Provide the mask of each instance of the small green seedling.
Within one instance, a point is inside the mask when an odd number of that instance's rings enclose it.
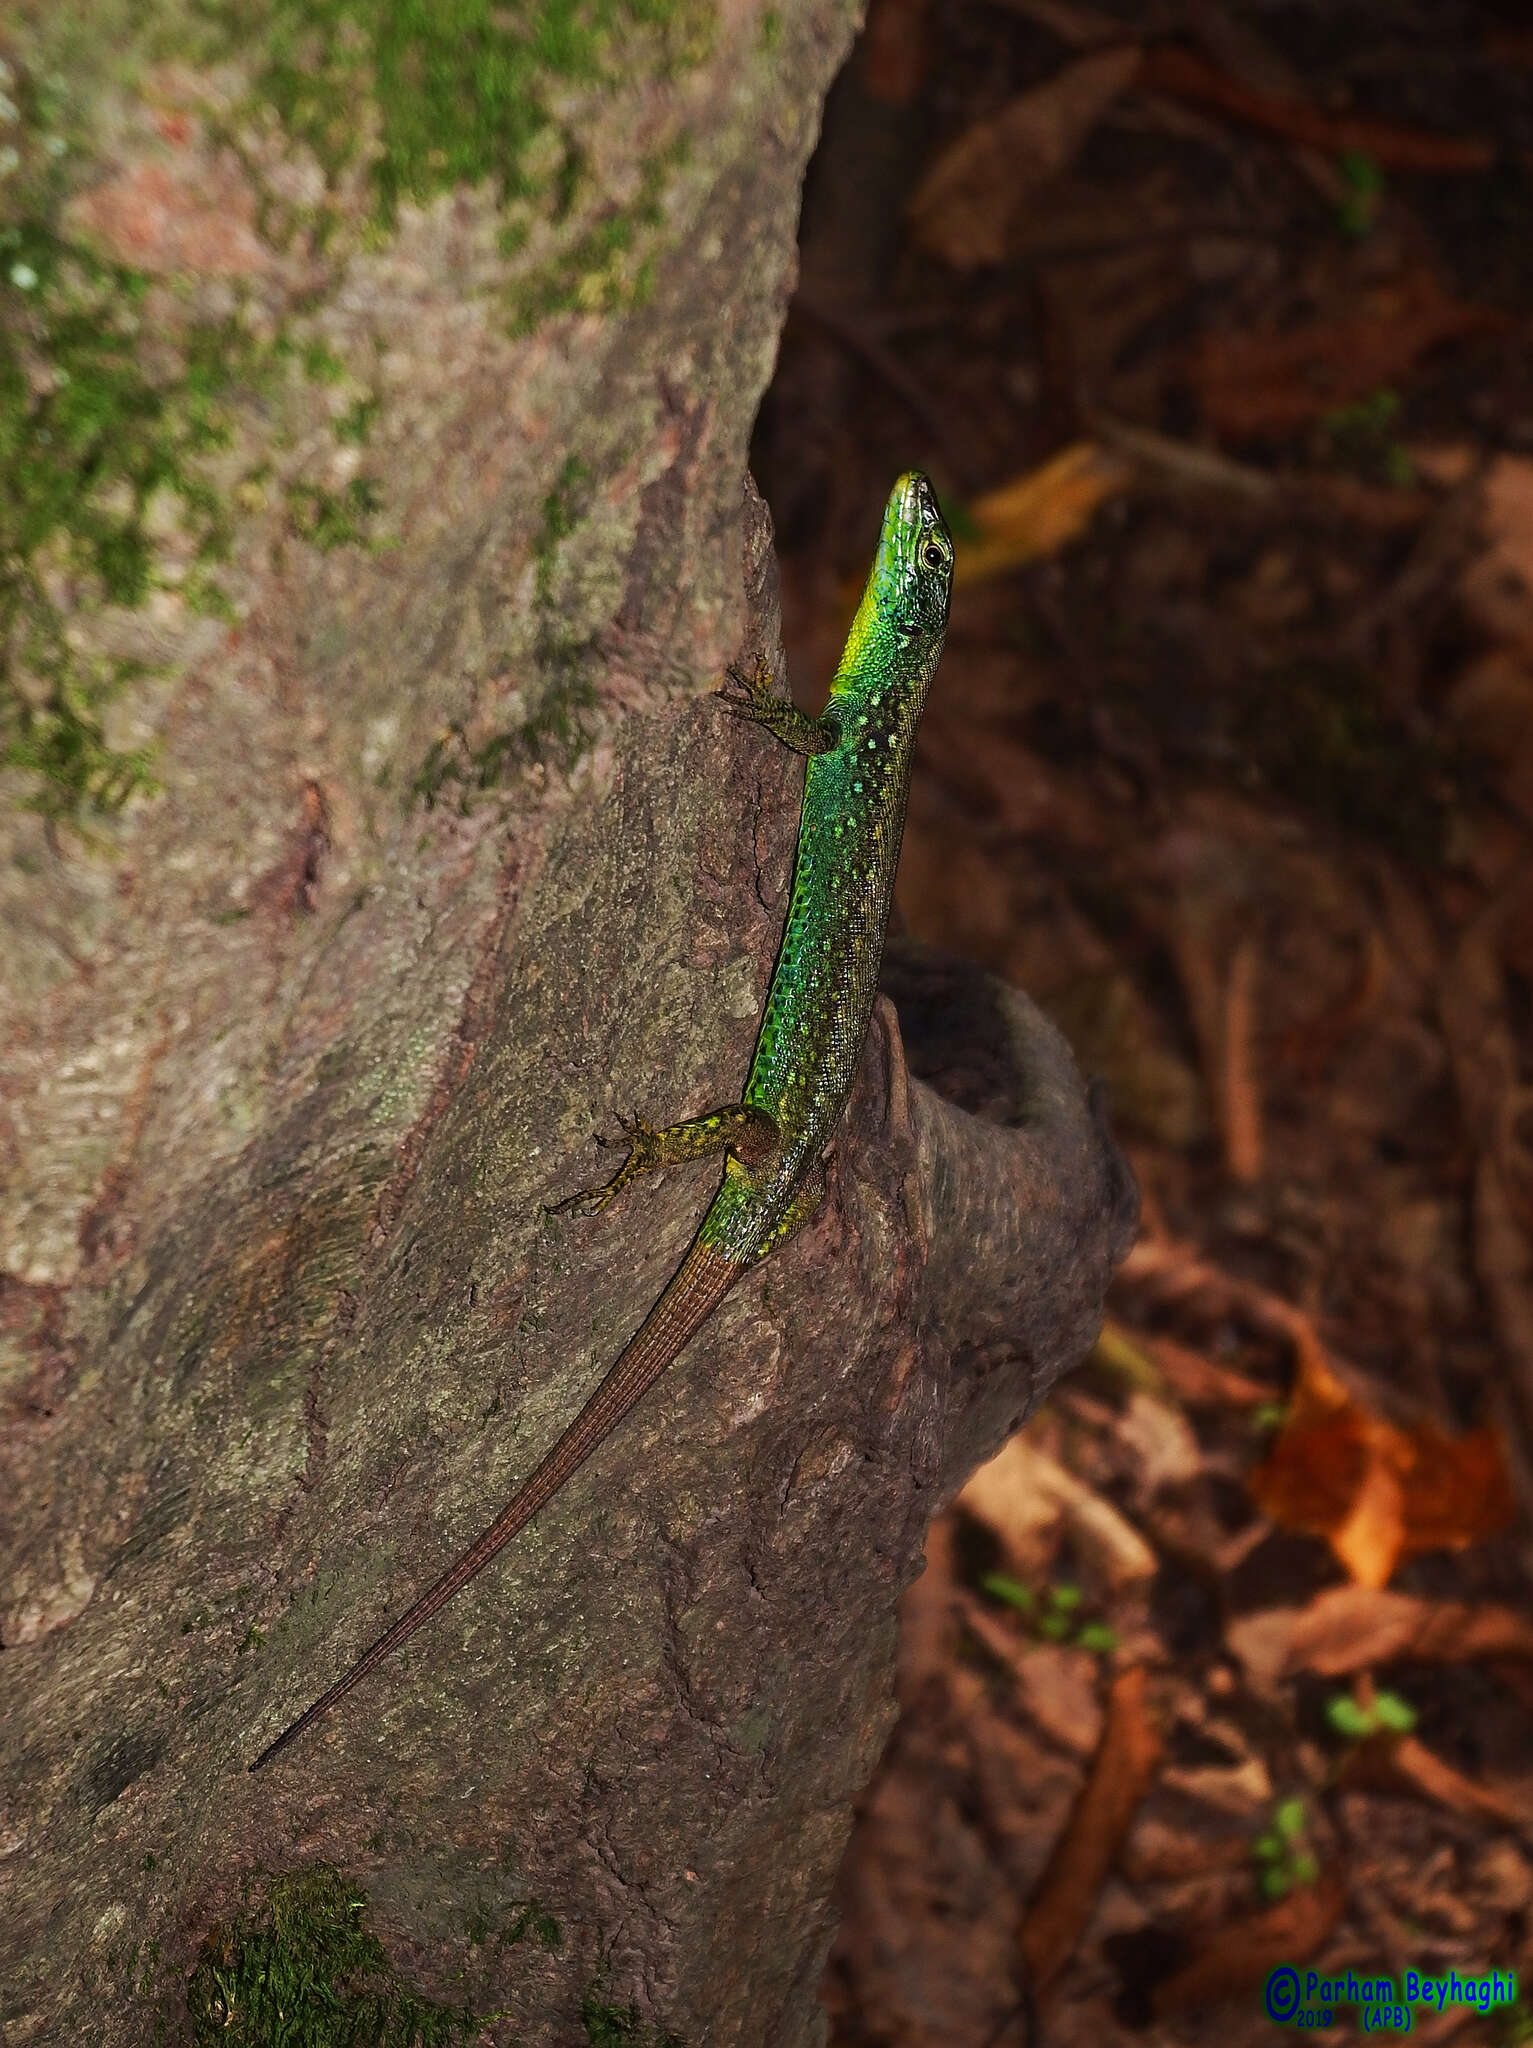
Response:
[[[1301,1797],[1290,1797],[1275,1803],[1268,1828],[1252,1843],[1252,1858],[1260,1867],[1258,1884],[1264,1898],[1274,1903],[1286,1897],[1295,1888],[1313,1884],[1319,1876],[1319,1862],[1306,1840],[1306,1807]]]
[[[1080,1621],[1078,1613],[1084,1596],[1078,1586],[1068,1583],[1045,1587],[1040,1593],[1003,1572],[987,1572],[979,1579],[980,1590],[1025,1616],[1032,1633],[1041,1640],[1068,1644],[1102,1655],[1117,1647],[1118,1638],[1114,1630],[1100,1621]]]
[[[671,2033],[660,2033],[643,2023],[636,2005],[617,2006],[605,1999],[594,1985],[586,1994],[582,2004],[581,2017],[582,2025],[591,2048],[682,2048],[681,2038]]]
[[[1378,161],[1363,150],[1348,150],[1341,156],[1338,166],[1346,191],[1338,207],[1338,224],[1344,236],[1354,240],[1364,239],[1375,227],[1385,189],[1385,179]]]
[[[1350,1741],[1360,1742],[1379,1734],[1404,1735],[1416,1726],[1417,1715],[1408,1702],[1392,1692],[1379,1691],[1366,1706],[1347,1694],[1339,1694],[1329,1699],[1324,1710],[1327,1723],[1334,1731]]]
[[[1383,387],[1364,398],[1324,414],[1322,424],[1336,460],[1365,478],[1402,488],[1412,483],[1414,472],[1409,453],[1398,438],[1401,403],[1397,392]]]

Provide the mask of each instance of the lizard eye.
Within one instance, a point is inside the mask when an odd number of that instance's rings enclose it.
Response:
[[[934,571],[939,570],[943,565],[945,557],[943,548],[934,538],[925,542],[920,551],[923,565],[928,569]]]

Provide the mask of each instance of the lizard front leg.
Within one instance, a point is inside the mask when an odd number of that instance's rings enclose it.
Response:
[[[622,1140],[597,1139],[604,1146],[628,1145],[628,1157],[606,1184],[577,1192],[550,1207],[547,1213],[588,1215],[602,1212],[623,1189],[643,1174],[727,1150],[748,1166],[759,1165],[770,1156],[778,1141],[778,1125],[767,1112],[745,1104],[730,1104],[656,1130],[637,1112],[629,1119],[619,1118]]]
[[[839,726],[829,715],[814,720],[791,703],[772,694],[772,671],[764,657],[759,657],[750,675],[731,665],[727,672],[737,691],[716,691],[716,700],[730,713],[766,728],[794,751],[807,756],[828,752],[838,743]]]

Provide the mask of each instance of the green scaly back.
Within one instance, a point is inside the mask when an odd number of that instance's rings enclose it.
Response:
[[[821,726],[833,743],[808,760],[789,912],[744,1097],[745,1103],[773,1117],[781,1145],[759,1169],[731,1156],[721,1189],[701,1227],[700,1242],[736,1261],[768,1250],[794,1198],[823,1153],[842,1114],[866,1038],[876,991],[904,824],[915,734],[943,645],[951,593],[953,547],[933,489],[926,477],[911,472],[898,480],[888,502],[877,553],[834,679]]]

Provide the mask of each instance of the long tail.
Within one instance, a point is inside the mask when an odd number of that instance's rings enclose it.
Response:
[[[266,1747],[248,1768],[256,1772],[341,1699],[481,1571],[497,1552],[547,1503],[593,1451],[625,1417],[691,1338],[743,1271],[743,1266],[696,1242],[639,1329],[574,1420],[497,1517],[449,1569],[357,1659],[347,1672]]]

